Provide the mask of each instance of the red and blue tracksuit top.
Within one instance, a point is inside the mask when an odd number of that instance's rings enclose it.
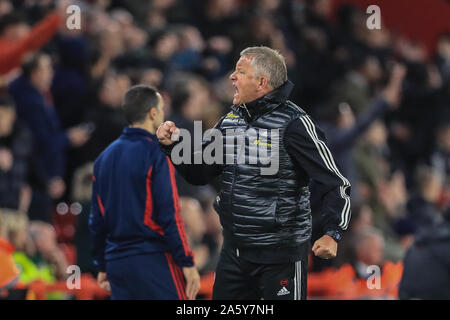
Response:
[[[180,215],[179,199],[175,179],[175,169],[166,155],[160,150],[157,137],[146,130],[128,127],[123,130],[122,135],[104,150],[96,160],[94,164],[92,199],[89,226],[93,241],[93,251],[94,265],[101,271],[105,271],[106,261],[134,255],[161,252],[169,252],[177,264],[182,267],[193,266],[193,255],[189,247],[185,233],[183,221]]]

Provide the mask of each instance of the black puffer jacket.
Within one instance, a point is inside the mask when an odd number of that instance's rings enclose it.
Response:
[[[222,132],[226,162],[222,170],[222,189],[215,203],[215,208],[219,215],[227,240],[243,247],[268,246],[294,246],[309,240],[311,232],[311,213],[309,203],[308,181],[297,176],[295,168],[286,150],[283,140],[274,136],[283,137],[285,129],[290,121],[305,114],[303,110],[292,103],[285,100],[284,92],[275,91],[259,100],[249,116],[245,104],[241,107],[233,107],[231,112],[223,119],[219,127]],[[261,168],[270,169],[260,161],[251,164],[252,154],[256,154],[256,148],[261,153],[267,150],[268,154],[275,163],[271,163],[274,174],[265,174]],[[239,152],[235,152],[229,141],[237,141],[232,137],[237,136],[246,131],[245,151],[239,160]],[[250,129],[254,130],[254,135],[249,135]]]

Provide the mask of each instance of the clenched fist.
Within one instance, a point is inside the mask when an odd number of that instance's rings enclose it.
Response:
[[[314,255],[320,258],[324,259],[328,259],[335,258],[337,254],[337,243],[333,238],[328,235],[324,235],[313,244],[312,250],[314,253]]]
[[[179,130],[176,126],[172,121],[164,121],[158,128],[156,132],[157,137],[160,143],[164,145],[168,146],[172,144],[176,141],[178,140],[179,134]]]

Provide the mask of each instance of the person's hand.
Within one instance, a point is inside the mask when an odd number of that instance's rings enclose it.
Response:
[[[8,171],[12,168],[13,162],[13,156],[9,149],[3,148],[1,149],[0,150],[0,169],[4,171]]]
[[[391,109],[395,109],[398,107],[401,97],[401,86],[407,70],[405,66],[401,64],[395,64],[388,84],[384,90],[383,90],[382,94]]]
[[[79,147],[83,145],[88,141],[90,137],[90,133],[86,130],[82,128],[78,127],[69,128],[67,133],[72,146],[77,147]]]
[[[50,197],[54,199],[58,199],[64,194],[66,187],[64,180],[60,177],[54,177],[49,181],[47,190]]]
[[[172,134],[177,131],[179,130],[176,126],[172,121],[164,121],[158,128],[156,132],[157,137],[160,143],[167,146],[173,144],[176,139],[173,139]]]
[[[324,235],[313,244],[312,250],[314,253],[314,255],[320,258],[324,259],[328,259],[335,258],[337,254],[337,243],[332,237],[328,235]]]
[[[196,267],[194,266],[192,267],[183,267],[183,273],[186,280],[186,294],[189,300],[194,300],[200,288],[200,277]]]
[[[100,287],[104,290],[110,292],[111,290],[110,284],[108,280],[107,281],[107,276],[106,272],[99,272],[97,278],[97,282]]]
[[[32,193],[32,188],[28,185],[24,185],[20,190],[18,211],[22,213],[27,214],[31,203],[33,192]]]

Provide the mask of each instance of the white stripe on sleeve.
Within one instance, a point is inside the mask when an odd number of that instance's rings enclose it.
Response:
[[[350,197],[346,193],[346,189],[350,187],[350,183],[340,172],[337,167],[330,151],[324,142],[319,139],[314,125],[311,119],[306,115],[304,115],[299,118],[302,122],[315,145],[325,165],[329,170],[335,174],[341,179],[343,183],[340,187],[340,196],[344,199],[345,203],[343,208],[341,212],[341,221],[339,225],[343,230],[347,229],[350,219],[351,215],[350,206]]]

